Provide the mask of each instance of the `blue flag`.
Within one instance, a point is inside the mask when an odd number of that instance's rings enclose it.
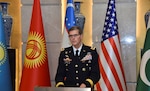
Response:
[[[67,0],[67,5],[66,10],[65,21],[63,35],[61,48],[62,46],[62,48],[69,47],[71,44],[68,37],[68,30],[72,27],[76,25],[75,15],[74,4],[73,0]]]
[[[0,11],[0,91],[12,91],[12,86],[11,79],[10,68],[9,63],[7,50],[6,45],[5,33],[4,32],[4,27],[2,21],[3,23],[2,18],[2,14]]]
[[[75,12],[74,8],[74,4],[73,0],[68,0],[67,2],[67,6],[65,20],[66,30],[68,31],[71,27],[76,25],[75,17],[75,13],[73,12]]]

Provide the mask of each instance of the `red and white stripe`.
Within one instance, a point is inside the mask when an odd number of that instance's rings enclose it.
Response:
[[[99,58],[100,62],[99,61],[100,68],[101,78],[99,82],[96,86],[97,86],[97,90],[100,91],[126,91],[127,88],[126,87],[125,77],[123,68],[122,64],[121,51],[120,47],[119,36],[117,35],[115,36],[114,36],[104,41],[100,44],[100,54],[99,52],[100,60]],[[98,89],[98,84],[100,84],[100,86]]]

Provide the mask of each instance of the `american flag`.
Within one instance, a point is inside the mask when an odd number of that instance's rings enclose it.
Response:
[[[68,31],[71,27],[76,25],[75,16],[74,9],[74,5],[73,0],[67,0],[67,5],[66,12],[65,21],[63,35],[62,44],[62,48],[69,47],[70,46],[70,42],[68,36]]]
[[[119,36],[117,21],[116,14],[115,0],[109,0],[106,15],[104,25],[103,31],[102,38],[100,46],[100,54],[99,52],[100,58],[100,70],[101,74],[100,85],[98,89],[98,83],[96,86],[98,91],[126,91],[126,84],[124,72],[122,64],[121,51]]]

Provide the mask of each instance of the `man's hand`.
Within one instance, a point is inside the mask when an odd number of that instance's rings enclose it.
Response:
[[[83,82],[80,86],[80,88],[85,88],[86,86]]]

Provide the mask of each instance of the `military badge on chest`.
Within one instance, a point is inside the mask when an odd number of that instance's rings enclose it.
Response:
[[[82,69],[83,73],[84,72],[88,70],[90,71],[91,69],[91,65],[92,57],[91,52],[87,52],[87,53],[80,61],[85,65]]]
[[[91,52],[87,52],[87,54],[80,60],[84,63],[86,61],[88,61],[88,63],[91,63],[92,57]]]
[[[66,51],[65,54],[65,58],[63,59],[65,64],[71,64],[69,63],[73,60],[69,58],[68,51]],[[69,53],[71,52],[70,50]]]

